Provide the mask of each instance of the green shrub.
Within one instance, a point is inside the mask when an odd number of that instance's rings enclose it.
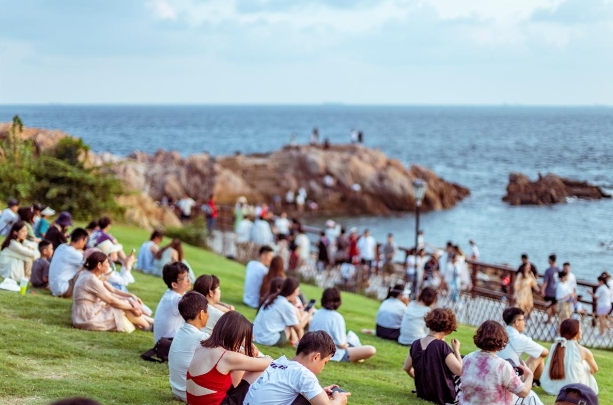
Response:
[[[201,217],[196,217],[192,223],[184,224],[182,228],[176,227],[170,227],[165,229],[164,236],[171,238],[175,238],[179,239],[184,243],[199,247],[208,248],[207,239],[208,234],[205,220]]]

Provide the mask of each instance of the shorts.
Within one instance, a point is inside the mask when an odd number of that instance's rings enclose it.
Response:
[[[557,304],[557,299],[555,297],[545,296],[544,299],[545,302],[551,302],[551,305],[553,305]]]
[[[340,362],[350,362],[350,359],[348,350],[345,349],[345,352],[343,356],[339,361]]]
[[[384,339],[396,341],[400,335],[400,329],[396,329],[388,328],[378,325],[376,325],[376,336]]]
[[[597,315],[608,315],[613,309],[611,305],[609,304],[608,306],[600,307],[600,305],[597,309]]]
[[[232,386],[226,393],[226,396],[219,405],[242,405],[251,385],[245,380],[241,380],[241,381],[237,387]]]
[[[287,336],[285,332],[285,330],[284,330],[279,333],[280,335],[279,340],[273,345],[279,347],[285,347],[288,341]]]

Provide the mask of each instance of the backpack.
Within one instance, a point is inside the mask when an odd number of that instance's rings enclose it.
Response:
[[[140,356],[143,360],[162,363],[167,362],[170,348],[172,343],[173,338],[160,338],[153,348],[147,351]]]

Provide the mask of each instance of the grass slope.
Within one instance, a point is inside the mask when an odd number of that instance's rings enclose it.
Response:
[[[70,317],[71,301],[53,298],[46,290],[22,296],[0,290],[0,404],[46,404],[55,399],[77,395],[94,398],[104,404],[178,404],[172,397],[169,386],[167,364],[145,363],[138,355],[153,346],[153,338],[151,333],[137,331],[131,334],[83,331],[72,328]],[[413,381],[401,370],[408,348],[359,333],[362,343],[375,345],[379,353],[372,359],[360,364],[329,363],[319,377],[323,385],[336,383],[352,392],[351,404],[427,404],[412,395]],[[215,274],[221,278],[222,299],[231,304],[252,320],[256,311],[241,304],[244,270],[243,266],[200,249],[186,246],[185,253],[196,274]],[[363,328],[372,328],[379,302],[358,295],[343,293],[343,304],[339,311],[345,316],[348,328],[357,332]],[[162,279],[135,272],[136,283],[129,288],[149,305],[154,308],[165,289]],[[610,352],[595,350],[595,355],[601,371],[597,376],[601,391],[600,404],[613,404],[613,381],[609,372],[613,367],[613,357]],[[148,236],[144,231],[134,228],[115,226],[111,231],[123,244],[126,251],[141,244]],[[472,338],[475,328],[462,325],[453,336],[462,342],[461,353],[466,354],[475,349]],[[263,352],[274,357],[284,354],[291,357],[294,350],[262,347]],[[302,289],[307,297],[320,298],[322,290],[303,284]],[[540,395],[546,405],[553,404],[555,397]]]

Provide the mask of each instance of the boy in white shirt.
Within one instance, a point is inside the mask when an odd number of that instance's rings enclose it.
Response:
[[[336,348],[332,339],[325,331],[309,332],[303,336],[298,345],[296,356],[290,360],[283,356],[275,360],[251,386],[244,401],[244,405],[274,405],[299,404],[326,405],[330,404],[339,405],[345,405],[350,393],[332,391],[339,386],[334,385],[323,388],[316,377],[323,369],[335,352]]]
[[[205,327],[209,317],[208,310],[208,300],[200,293],[195,291],[191,291],[184,294],[178,304],[178,310],[185,322],[176,333],[171,345],[168,356],[169,374],[170,385],[174,396],[181,401],[186,402],[186,374],[195,352],[200,342],[210,337],[206,332],[200,330]]]
[[[183,262],[175,262],[164,265],[163,269],[163,280],[169,288],[162,297],[155,311],[154,324],[154,343],[157,343],[162,337],[169,338],[173,338],[178,330],[184,322],[178,308],[178,304],[181,298],[191,287],[191,280],[189,276],[189,269]]]

